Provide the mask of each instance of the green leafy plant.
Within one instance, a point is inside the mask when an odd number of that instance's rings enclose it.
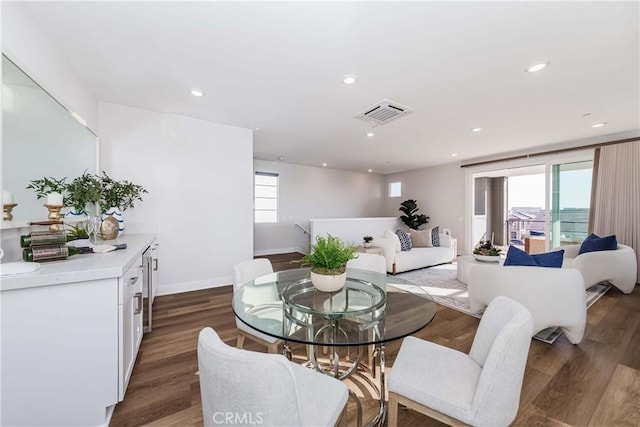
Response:
[[[25,188],[29,189],[33,189],[36,194],[37,199],[41,199],[45,197],[51,193],[59,193],[63,194],[66,188],[66,177],[58,180],[52,177],[45,177],[41,179],[31,180],[29,185]]]
[[[64,200],[65,206],[71,206],[77,213],[81,213],[86,210],[86,206],[90,203],[94,204],[100,201],[101,196],[102,186],[100,179],[96,175],[90,174],[85,171],[81,176],[77,177],[70,183],[66,187],[66,194]]]
[[[81,222],[76,225],[70,225],[70,229],[66,230],[66,233],[73,239],[69,239],[71,240],[76,239],[74,240],[89,238],[88,233],[85,227],[85,222]]]
[[[141,186],[125,180],[121,181],[117,181],[111,178],[103,171],[100,179],[102,187],[100,202],[103,209],[108,209],[111,207],[117,207],[123,211],[134,206],[134,201],[142,201],[142,194],[149,192]]]
[[[501,249],[493,245],[491,241],[480,241],[473,250],[473,254],[477,255],[490,256],[498,256],[502,253]]]
[[[315,245],[312,245],[311,252],[300,261],[303,265],[307,264],[311,264],[311,271],[318,274],[331,275],[335,275],[344,273],[346,269],[346,265],[349,260],[356,258],[355,252],[354,248],[343,243],[339,238],[327,234],[327,239],[321,236],[317,236]]]
[[[373,239],[373,238],[374,237],[366,235],[368,236],[363,236],[363,241],[366,243],[371,243]]]
[[[411,229],[418,230],[420,226],[424,224],[429,222],[429,217],[423,214],[417,214],[418,208],[416,200],[410,199],[401,203],[400,211],[404,213],[400,218],[406,226]]]

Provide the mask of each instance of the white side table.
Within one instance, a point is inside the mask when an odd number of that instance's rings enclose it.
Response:
[[[487,262],[477,261],[473,255],[462,255],[457,258],[457,280],[464,284],[468,283],[471,272],[472,267],[476,265],[493,265],[497,267],[502,265],[505,260],[501,258],[499,262]]]
[[[376,254],[384,256],[384,252],[382,248],[380,247],[373,246],[366,248],[362,246],[358,246],[360,247],[356,248],[356,252],[363,253],[367,253]]]

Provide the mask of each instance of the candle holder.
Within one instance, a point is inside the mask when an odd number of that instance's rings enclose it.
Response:
[[[48,219],[52,222],[61,222],[62,220],[61,209],[65,206],[61,205],[55,205],[43,204],[49,211]],[[60,231],[60,225],[61,224],[58,223],[49,225],[49,231]]]
[[[3,221],[11,221],[13,220],[12,209],[18,204],[13,203],[9,203],[7,204],[3,204]]]

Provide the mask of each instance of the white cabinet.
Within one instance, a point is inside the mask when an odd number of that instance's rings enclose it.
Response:
[[[120,348],[122,349],[119,355],[119,400],[121,401],[124,397],[135,362],[138,350],[142,340],[143,330],[142,318],[143,308],[142,296],[143,274],[141,265],[134,265],[119,279],[119,292],[122,292],[122,302],[119,306],[119,313],[121,328],[120,335]]]
[[[105,254],[77,255],[66,261],[46,263],[35,273],[3,277],[0,283],[1,347],[1,401],[0,426],[94,426],[108,424],[109,409],[123,399],[142,338],[143,291],[142,254],[155,240],[155,234],[123,235],[117,243],[128,243],[128,249]]]

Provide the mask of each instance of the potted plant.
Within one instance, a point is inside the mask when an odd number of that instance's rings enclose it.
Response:
[[[66,177],[58,180],[52,177],[45,177],[41,179],[31,180],[29,185],[25,188],[29,189],[33,189],[36,194],[37,199],[41,199],[46,197],[46,205],[55,206],[63,206],[63,194],[66,188]]]
[[[429,217],[423,214],[417,214],[418,209],[416,200],[410,199],[401,203],[401,207],[398,209],[405,214],[400,217],[404,224],[411,229],[415,230],[419,230],[421,225],[429,222]]]
[[[364,241],[363,245],[366,249],[367,248],[371,247],[373,238],[372,236],[366,235],[368,236],[363,236],[363,241]]]
[[[124,232],[124,220],[122,216],[122,212],[129,208],[133,208],[136,201],[142,201],[142,195],[148,191],[141,186],[125,180],[121,181],[116,181],[110,177],[103,171],[100,178],[101,184],[101,192],[100,203],[103,208],[103,218],[112,217],[116,219],[118,223],[118,236]]]
[[[85,171],[81,176],[77,177],[70,183],[66,187],[66,194],[64,200],[64,204],[72,209],[65,215],[78,218],[86,216],[87,205],[91,204],[95,204],[99,202],[101,197],[101,184],[100,179],[96,175],[90,174]],[[98,213],[96,207],[96,214]]]
[[[487,240],[488,241],[480,241],[473,250],[473,254],[476,260],[483,261],[493,262],[497,262],[500,260],[500,256],[502,252],[501,248],[494,246],[491,241]]]
[[[312,245],[311,251],[301,260],[302,264],[311,264],[311,279],[312,283],[318,290],[326,292],[334,292],[342,288],[346,281],[346,265],[348,261],[355,258],[355,251],[353,247],[346,245],[338,238],[327,234],[327,239],[321,236],[317,236],[315,245]]]

